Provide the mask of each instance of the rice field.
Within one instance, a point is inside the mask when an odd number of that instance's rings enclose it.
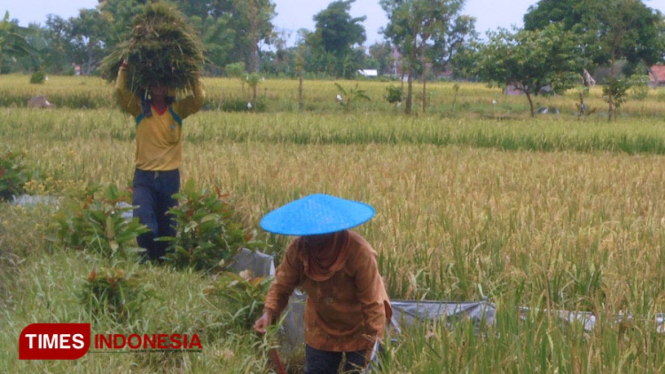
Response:
[[[297,81],[265,81],[260,87],[268,103],[266,113],[227,113],[213,107],[185,120],[186,139],[182,180],[192,178],[203,187],[218,185],[232,196],[247,226],[257,228],[263,214],[295,198],[319,192],[367,202],[376,208],[377,217],[357,229],[375,247],[389,294],[396,299],[474,301],[486,298],[498,305],[497,324],[477,331],[467,320],[427,325],[411,329],[385,346],[382,373],[534,373],[658,373],[665,369],[665,338],[656,329],[657,314],[665,311],[665,163],[664,106],[656,90],[644,101],[628,101],[619,121],[608,124],[599,88],[593,89],[587,101],[599,114],[579,119],[574,113],[575,94],[537,100],[564,109],[561,115],[530,118],[525,97],[507,97],[480,84],[462,84],[454,113],[452,83],[431,84],[430,110],[408,118],[380,98],[388,85],[400,83],[358,82],[375,100],[355,106],[349,114],[338,106],[333,82],[305,82],[306,112],[298,112]],[[53,250],[43,240],[50,217],[45,208],[29,209],[0,204],[1,301],[0,372],[189,372],[268,373],[265,344],[250,333],[228,335],[214,327],[225,317],[223,307],[207,304],[201,293],[209,280],[198,274],[148,267],[147,281],[155,292],[141,319],[129,325],[97,320],[94,331],[203,331],[205,336],[203,353],[179,355],[89,355],[75,362],[17,361],[17,337],[22,328],[33,322],[86,322],[92,318],[75,303],[75,288],[101,259]],[[7,102],[42,92],[63,102],[58,109],[32,110],[17,105],[0,108],[0,136],[2,147],[26,152],[26,161],[43,177],[70,187],[90,183],[130,185],[134,147],[132,120],[113,107],[111,88],[99,79],[52,77],[45,86],[28,86],[27,77],[13,76],[0,79],[0,96]],[[595,330],[585,332],[580,324],[565,325],[547,313],[532,313],[521,320],[517,307],[593,312],[597,319]],[[243,97],[243,88],[238,80],[207,79],[210,104],[224,97]],[[74,109],[81,96],[95,109]],[[636,317],[619,323],[615,317],[627,313]],[[286,241],[273,238],[276,253]]]
[[[479,83],[427,82],[427,113],[448,117],[505,119],[528,118],[529,106],[525,96],[503,96],[501,88],[489,88]],[[51,76],[45,84],[28,84],[29,77],[22,75],[3,75],[0,85],[0,107],[10,106],[23,107],[31,96],[46,95],[49,101],[60,108],[87,109],[114,108],[113,86],[100,78],[80,76],[71,77]],[[346,89],[356,88],[364,91],[371,100],[352,103],[351,108],[359,113],[378,112],[394,114],[404,109],[388,103],[385,98],[389,86],[401,87],[402,83],[398,81],[385,82],[373,80],[349,81],[313,81],[305,80],[303,86],[303,102],[305,111],[317,113],[343,113],[343,108],[336,98],[338,92],[334,84],[336,82]],[[299,87],[297,80],[284,80],[269,79],[260,81],[257,88],[257,99],[265,105],[265,111],[272,113],[298,112]],[[248,102],[252,96],[251,89],[241,79],[215,78],[204,78],[207,95],[205,109],[218,111],[224,103],[236,100]],[[621,107],[623,117],[657,117],[665,115],[665,89],[661,88],[657,90],[649,90],[646,98],[638,100],[630,97],[635,92],[629,91],[629,101]],[[563,115],[572,115],[579,112],[575,104],[580,102],[581,88],[575,88],[559,96],[537,96],[533,98],[535,108],[558,108]],[[602,98],[602,87],[591,87],[585,102],[589,109],[597,109],[592,117],[606,119],[607,106]],[[414,82],[413,91],[414,99],[413,106],[415,111],[422,111],[422,82]],[[460,88],[455,92],[456,84]]]

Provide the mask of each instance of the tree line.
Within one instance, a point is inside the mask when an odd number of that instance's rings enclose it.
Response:
[[[377,69],[381,75],[400,76],[408,83],[404,95],[406,113],[412,110],[414,79],[421,79],[425,98],[427,81],[450,71],[454,77],[480,80],[502,87],[510,85],[523,92],[532,104],[532,96],[540,94],[545,87],[558,93],[575,86],[584,70],[593,71],[599,67],[609,67],[607,96],[610,111],[620,105],[623,85],[619,77],[646,73],[649,67],[665,60],[665,19],[662,13],[648,7],[642,0],[541,0],[526,11],[523,29],[489,31],[484,41],[475,30],[475,18],[463,14],[464,0],[377,0],[387,16],[389,22],[381,29],[384,39],[365,48],[366,34],[363,23],[367,17],[352,17],[349,12],[355,0],[335,0],[313,17],[315,30],[298,30],[295,46],[288,46],[289,35],[276,29],[273,20],[276,15],[274,2],[270,0],[172,0],[194,26],[207,50],[206,73],[212,76],[237,74],[238,70],[275,76],[302,77],[304,73],[316,77],[354,78],[359,69]],[[72,74],[77,71],[84,75],[97,74],[97,67],[105,55],[130,34],[133,20],[148,0],[100,0],[97,8],[80,10],[77,16],[66,19],[50,14],[44,25],[34,24],[22,28],[6,14],[0,26],[0,73],[40,70],[55,74]]]
[[[273,20],[276,15],[274,2],[270,0],[171,0],[188,18],[197,31],[207,50],[206,72],[211,75],[225,75],[227,65],[241,63],[245,71],[295,77],[301,69],[315,76],[353,78],[359,69],[375,69],[385,75],[401,72],[402,68],[397,54],[398,48],[387,39],[365,47],[366,33],[363,23],[367,17],[351,17],[350,12],[354,0],[340,0],[332,2],[314,16],[315,30],[302,29],[297,31],[295,46],[287,45],[291,35],[276,29]],[[96,75],[99,63],[115,46],[130,36],[133,19],[150,0],[100,0],[98,6],[92,9],[81,9],[77,16],[66,19],[56,15],[48,15],[45,24],[31,24],[27,27],[20,27],[17,20],[9,18],[8,13],[2,22],[4,33],[20,37],[12,40],[0,37],[0,59],[3,63],[0,67],[2,73],[42,70],[54,74],[73,74],[75,64],[83,75]],[[448,13],[443,29],[437,30],[436,45],[430,49],[436,69],[445,69],[448,65],[453,51],[461,45],[477,39],[473,18],[457,14],[463,1],[455,1],[461,5],[455,5]],[[434,8],[425,11],[438,11]]]

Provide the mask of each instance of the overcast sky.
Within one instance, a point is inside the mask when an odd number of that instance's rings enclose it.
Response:
[[[530,5],[536,4],[538,0],[467,0],[463,13],[477,18],[476,28],[483,36],[487,30],[493,30],[499,27],[509,28],[513,25],[523,27],[522,17]],[[26,27],[28,23],[34,22],[44,24],[47,14],[53,14],[66,18],[76,15],[79,8],[93,8],[98,4],[98,0],[0,0],[0,12],[10,11],[10,18],[19,20],[20,24]],[[276,5],[277,17],[273,20],[277,30],[291,35],[291,45],[295,37],[297,30],[304,28],[310,30],[314,29],[313,15],[326,8],[332,0],[273,0]],[[383,39],[378,30],[387,24],[387,19],[377,0],[356,0],[351,9],[351,15],[355,17],[368,16],[364,24],[367,34],[366,46]],[[646,0],[644,4],[665,13],[665,0]]]

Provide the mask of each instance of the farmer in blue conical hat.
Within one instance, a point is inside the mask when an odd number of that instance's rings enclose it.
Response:
[[[290,296],[296,287],[302,287],[308,294],[305,311],[306,374],[336,373],[344,358],[344,373],[359,373],[368,365],[384,332],[392,312],[384,284],[378,270],[377,254],[368,242],[358,234],[348,230],[371,219],[375,211],[370,205],[321,194],[314,194],[292,202],[267,214],[261,221],[262,228],[270,232],[286,235],[298,236],[288,247],[268,293],[263,315],[256,322],[253,329],[264,334],[268,325],[275,322],[286,307]]]

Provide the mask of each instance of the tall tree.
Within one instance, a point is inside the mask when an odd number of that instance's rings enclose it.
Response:
[[[588,22],[593,19],[593,11],[594,1],[584,0],[540,0],[537,4],[529,6],[523,18],[525,30],[531,30],[542,29],[551,23],[560,23],[567,30],[572,30],[576,27],[581,26],[582,23]],[[587,24],[587,28],[591,25]]]
[[[532,30],[541,29],[551,23],[561,23],[564,29],[575,33],[582,48],[582,52],[591,64],[598,66],[607,64],[618,59],[625,59],[632,63],[643,62],[650,65],[662,60],[663,44],[663,36],[665,32],[665,23],[661,13],[648,7],[640,0],[540,0],[536,5],[530,7],[524,17],[525,30]]]
[[[276,16],[274,0],[173,0],[185,14],[194,19],[202,36],[208,36],[204,41],[210,53],[210,60],[219,67],[235,62],[242,62],[253,71],[258,71],[261,51],[261,42],[269,45],[272,41],[274,26],[271,21]],[[221,38],[217,44],[215,35]],[[233,37],[232,43],[228,42]],[[226,30],[224,35],[222,30]]]
[[[318,13],[314,16],[315,26],[315,32],[309,37],[308,41],[319,61],[324,61],[328,71],[338,77],[352,77],[358,67],[358,54],[354,52],[354,47],[363,43],[366,39],[365,27],[361,23],[366,20],[366,16],[353,18],[350,14],[350,6],[357,0],[339,0],[330,3],[327,8]]]
[[[108,33],[104,39],[105,47],[112,47],[125,40],[130,37],[134,18],[138,15],[142,13],[147,0],[100,0],[97,8],[105,19],[110,22]]]
[[[287,42],[291,34],[284,30],[280,30],[279,32],[275,32],[273,42],[272,44],[275,50],[262,53],[261,70],[273,75],[290,74],[294,74],[294,67],[293,65],[296,60],[296,47],[291,47],[287,48]]]
[[[389,23],[383,30],[383,34],[399,49],[403,59],[402,64],[408,73],[408,85],[405,109],[405,113],[410,114],[412,110],[413,75],[420,70],[426,76],[426,68],[428,63],[425,52],[428,45],[432,44],[432,39],[446,34],[446,30],[454,16],[458,14],[465,0],[381,0],[380,4],[386,13]],[[425,85],[427,81],[423,80],[423,108],[425,107],[426,101]]]
[[[276,15],[275,10],[275,4],[268,0],[236,0],[236,5],[247,21],[248,31],[245,37],[250,47],[249,60],[251,63],[251,67],[250,71],[255,72],[259,72],[259,63],[260,59],[259,50],[259,44],[262,40],[269,44],[273,36],[273,27],[271,20]]]
[[[579,45],[573,33],[565,31],[559,24],[551,24],[542,30],[530,31],[524,30],[514,33],[509,32],[504,29],[497,32],[489,33],[489,40],[487,44],[482,46],[475,56],[475,73],[483,80],[491,84],[505,87],[511,85],[524,93],[529,101],[531,116],[535,115],[532,97],[539,94],[542,88],[549,85],[556,92],[560,93],[574,86],[578,80],[585,60],[580,56]]]
[[[449,69],[453,59],[457,54],[462,54],[471,49],[473,44],[478,42],[479,36],[475,28],[476,17],[464,15],[458,15],[452,22],[447,25],[445,33],[441,34],[437,34],[433,36],[433,46],[428,51],[428,58],[432,63],[435,69],[445,71]]]
[[[370,59],[375,66],[371,66],[376,68],[382,74],[390,74],[394,73],[394,67],[395,57],[394,59],[392,48],[389,42],[378,42],[369,46],[369,51]]]
[[[664,30],[663,15],[647,7],[640,0],[605,0],[605,6],[600,9],[598,16],[600,26],[599,32],[602,50],[609,56],[612,71],[617,60],[623,58],[632,63],[643,62],[650,65],[662,60],[665,47],[662,42],[662,37]]]
[[[609,118],[616,117],[616,109],[620,104],[627,88],[622,82],[617,82],[614,77],[616,62],[619,58],[624,58],[631,63],[644,62],[649,66],[662,59],[664,47],[656,27],[659,18],[662,24],[662,15],[655,14],[639,0],[607,0],[606,8],[599,11],[598,16],[600,23],[600,45],[603,51],[609,55],[610,69],[610,80],[604,90],[606,95],[609,108]]]
[[[562,22],[564,28],[577,34],[580,43],[584,48],[584,53],[594,65],[610,65],[610,77],[606,91],[606,99],[608,103],[610,119],[618,105],[615,96],[620,95],[621,90],[626,88],[622,82],[616,80],[615,69],[617,60],[625,59],[632,66],[642,63],[648,67],[662,60],[665,47],[665,22],[662,14],[648,7],[641,0],[587,0],[583,1],[565,0],[541,0],[536,6],[532,6],[524,16],[525,28],[532,29],[541,28],[552,22]]]
[[[33,52],[33,49],[24,37],[23,32],[24,28],[19,27],[17,23],[10,21],[9,12],[6,11],[2,21],[0,21],[0,72],[1,74],[3,57],[7,56],[16,57],[27,55]]]
[[[43,53],[43,58],[46,69],[56,74],[60,74],[64,67],[72,64],[71,56],[74,48],[71,39],[71,25],[67,20],[55,15],[48,15],[45,25],[45,32],[48,45]]]
[[[47,54],[49,47],[49,43],[47,30],[36,23],[30,23],[26,29],[25,27],[25,39],[31,47],[32,52],[16,60],[22,71],[30,71],[32,72],[45,69]]]
[[[110,20],[106,17],[97,9],[80,9],[78,17],[70,18],[71,30],[71,37],[74,44],[74,58],[82,67],[82,74],[89,75],[93,72],[106,54],[107,53],[105,41],[109,33],[111,24]]]
[[[222,67],[227,65],[232,59],[234,47],[234,43],[236,39],[236,31],[229,26],[231,15],[225,15],[217,18],[209,17],[204,20],[202,20],[197,17],[191,17],[192,21],[197,29],[200,30],[203,43],[206,50],[206,57],[212,65],[207,70],[215,75],[218,74],[218,70]]]

